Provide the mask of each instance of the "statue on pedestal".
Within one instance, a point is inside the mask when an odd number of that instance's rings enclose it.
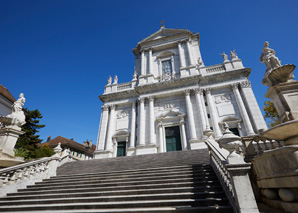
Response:
[[[12,121],[13,123],[11,124],[16,124],[17,126],[21,126],[25,124],[25,115],[22,109],[22,108],[24,104],[26,99],[24,98],[24,94],[20,92],[19,99],[13,103],[12,108],[12,113],[7,116],[7,118],[15,119],[17,121]]]
[[[116,74],[114,78],[114,83],[112,84],[118,84],[118,78]]]
[[[220,55],[222,55],[224,62],[230,61],[228,59],[228,55],[224,54],[226,53],[224,52]]]
[[[235,49],[232,51],[230,51],[230,56],[232,61],[235,60],[239,59],[238,58],[237,54],[235,53]]]
[[[107,82],[107,85],[111,85],[112,81],[112,77],[110,75]]]
[[[266,41],[264,44],[264,48],[262,49],[262,53],[260,57],[260,62],[265,64],[267,68],[267,70],[272,70],[270,69],[276,68],[281,66],[281,62],[279,60],[275,55],[275,51],[273,49],[269,48],[269,42]]]

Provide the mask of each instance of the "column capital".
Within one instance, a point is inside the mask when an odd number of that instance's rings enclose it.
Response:
[[[184,125],[185,124],[185,120],[184,117],[181,117],[179,123],[180,125]]]
[[[240,86],[243,88],[251,88],[251,83],[248,79],[247,81],[244,81],[240,83]]]
[[[195,88],[194,90],[196,94],[198,94],[202,95],[203,93],[203,89],[199,88]]]
[[[104,105],[102,106],[101,107],[103,111],[108,111],[109,107],[109,105]]]
[[[153,48],[151,47],[147,49],[150,51],[148,52],[152,52],[153,50]]]
[[[163,126],[163,122],[161,121],[158,122],[158,127],[162,127]]]
[[[211,94],[211,88],[206,88],[204,89],[206,93],[207,94]]]
[[[134,109],[136,106],[136,101],[132,101],[131,104],[131,105]]]
[[[233,90],[237,90],[238,88],[239,83],[235,83],[231,84]]]
[[[149,96],[148,99],[150,102],[153,102],[155,97],[153,96]]]
[[[111,104],[109,105],[111,109],[111,110],[115,110],[116,106],[115,104]]]
[[[138,99],[139,103],[144,103],[145,99],[144,97],[139,97]]]
[[[186,89],[185,91],[184,89],[185,96],[189,96],[190,94],[190,89]]]

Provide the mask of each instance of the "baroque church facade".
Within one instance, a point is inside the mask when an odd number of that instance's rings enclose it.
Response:
[[[97,147],[94,155],[95,159],[122,156],[127,156],[166,152],[170,151],[187,150],[206,148],[204,141],[209,132],[213,131],[215,139],[219,139],[223,133],[223,123],[226,122],[229,126],[231,131],[240,136],[256,135],[259,129],[268,129],[262,115],[248,79],[251,69],[243,66],[242,61],[235,52],[231,52],[230,59],[223,53],[223,63],[206,67],[203,62],[200,50],[200,35],[186,30],[165,28],[163,24],[158,31],[139,42],[133,50],[135,57],[135,71],[130,82],[118,84],[118,79],[115,75],[114,82],[110,76],[104,92],[99,98],[103,103],[97,142]]]

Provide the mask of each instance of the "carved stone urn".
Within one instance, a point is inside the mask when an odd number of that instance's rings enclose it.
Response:
[[[225,130],[222,137],[218,140],[218,142],[221,148],[223,148],[229,151],[230,153],[227,158],[228,163],[233,164],[245,163],[242,156],[239,155],[236,151],[242,144],[241,139],[240,137],[232,133],[229,129],[229,127],[227,123],[224,123],[223,125]]]

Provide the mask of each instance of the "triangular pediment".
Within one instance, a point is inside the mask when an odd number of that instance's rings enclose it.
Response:
[[[161,39],[167,37],[174,36],[172,35],[183,34],[190,33],[190,31],[189,30],[175,29],[170,29],[162,27],[157,31],[151,35],[144,39],[137,44],[139,44],[150,41]]]

